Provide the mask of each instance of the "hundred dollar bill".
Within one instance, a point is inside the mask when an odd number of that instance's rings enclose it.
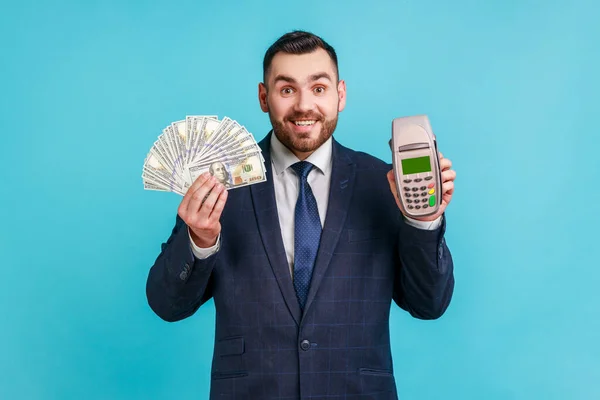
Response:
[[[187,163],[189,154],[189,149],[192,147],[193,141],[198,132],[196,127],[202,119],[212,119],[218,121],[218,117],[209,115],[204,116],[200,115],[194,115],[190,116],[186,116],[186,139],[185,146],[188,152],[185,159]]]
[[[170,132],[171,131],[170,127],[166,127],[164,133],[158,140],[159,148],[162,148],[162,154],[166,156],[166,158],[163,158],[163,165],[168,168],[171,173],[176,175],[179,180],[182,180],[184,177],[184,165],[178,160],[171,143]]]
[[[153,146],[151,152],[155,155],[165,168],[171,171],[175,171],[174,163],[173,163],[171,154],[166,143],[165,134],[166,136],[167,132],[165,128],[162,135],[158,137]]]
[[[158,151],[156,148],[152,148],[150,152],[144,161],[144,165],[143,166],[144,170],[148,169],[152,170],[156,174],[162,176],[166,179],[174,174],[175,178],[170,179],[176,179],[176,175],[168,165],[163,156]]]
[[[155,174],[152,169],[144,167],[143,170],[143,178],[144,182],[147,182],[159,186],[167,191],[180,190],[183,186],[177,181],[170,181],[166,179],[162,176]]]
[[[245,144],[240,144],[239,147],[232,147],[223,149],[219,148],[214,148],[212,152],[206,157],[202,159],[200,163],[204,165],[217,161],[222,160],[238,159],[244,157],[248,157],[257,153],[262,163],[264,160],[261,149],[255,143]]]
[[[211,148],[215,146],[223,146],[236,138],[241,133],[243,135],[244,127],[239,125],[236,121],[232,121],[229,125],[223,125],[215,134],[208,143],[211,146],[206,149],[210,152]]]
[[[244,126],[240,126],[239,129],[232,129],[227,132],[214,146],[220,149],[227,149],[232,147],[238,144],[247,143],[250,139],[253,143],[257,143]]]
[[[172,131],[170,125],[163,130],[163,135],[158,139],[161,141],[163,148],[168,156],[169,165],[175,170],[179,173],[180,167],[183,165],[178,165],[177,155],[176,155],[173,143],[172,135]]]
[[[146,166],[143,167],[143,172],[142,177],[147,181],[154,184],[164,187],[165,190],[168,190],[171,185],[171,184],[168,180],[156,173],[153,169]]]
[[[249,156],[234,158],[226,160],[217,160],[210,163],[204,163],[199,165],[195,165],[188,168],[189,178],[189,182],[193,182],[202,174],[207,171],[217,178],[220,183],[224,185],[227,189],[236,188],[252,184],[266,181],[266,172],[262,161],[258,153]],[[186,182],[183,189],[185,192],[189,188],[189,184]]]
[[[143,169],[144,173],[150,172],[150,173],[154,179],[152,183],[157,183],[157,179],[164,183],[169,190],[182,189],[184,181],[177,175],[175,171],[171,170],[157,157],[154,154],[150,153],[144,163]]]
[[[221,139],[216,139],[216,143],[208,145],[209,149],[196,164],[204,164],[223,158],[236,158],[244,156],[248,156],[254,153],[259,153],[262,162],[264,162],[262,151],[251,134],[242,126],[237,129],[232,129],[221,135]]]
[[[170,137],[173,145],[175,149],[176,158],[175,163],[182,172],[185,164],[185,158],[186,148],[185,148],[187,137],[186,120],[180,120],[172,123],[169,129]]]
[[[205,129],[200,132],[201,136],[197,142],[197,150],[193,158],[189,162],[189,164],[198,164],[206,154],[211,152],[213,145],[218,142],[219,138],[222,136],[222,132],[228,129],[231,129],[232,125],[237,123],[226,116],[214,129]]]
[[[148,190],[161,191],[173,192],[182,196],[186,195],[185,194],[185,193],[181,191],[182,190],[176,188],[172,190],[166,189],[163,187],[154,183],[148,181],[144,181],[144,189]]]
[[[169,189],[172,187],[182,187],[182,181],[174,177],[167,177],[166,174],[162,174],[161,171],[151,167],[147,163],[143,168],[143,172],[142,177],[152,183],[157,185],[161,185],[165,187],[165,189]]]
[[[186,135],[185,146],[187,153],[184,159],[186,163],[189,161],[190,150],[193,146],[193,142],[201,132],[199,128],[202,124],[204,119],[211,120],[217,123],[218,126],[219,121],[217,115],[195,115],[191,116],[186,116],[185,123],[186,121]]]
[[[161,185],[160,185],[144,180],[143,185],[144,185],[144,189],[150,190],[161,191],[170,191]]]
[[[192,134],[192,127],[194,122],[195,121],[193,120],[199,116],[186,116],[186,131],[185,146],[186,152],[184,158],[186,165],[189,158],[189,149],[191,148]]]
[[[201,116],[186,116],[186,134],[185,147],[184,164],[187,164],[191,158],[192,152],[193,143],[196,138],[197,132],[194,131],[196,125],[205,117]]]
[[[161,145],[164,152],[167,156],[168,162],[169,160],[170,165],[174,165],[173,160],[174,162],[174,157],[172,149],[170,145],[168,127],[165,127],[162,132],[162,133],[163,134],[158,137],[158,141]]]
[[[220,148],[222,148],[222,151],[233,153],[240,149],[246,148],[250,146],[254,146],[255,150],[261,152],[262,151],[258,144],[252,135],[243,127],[239,132],[235,134],[235,138],[233,140],[220,144]]]
[[[210,140],[214,134],[218,131],[219,127],[225,124],[231,123],[232,120],[226,117],[221,121],[207,117],[192,119],[191,140],[191,145],[188,147],[189,153],[186,163],[188,165],[195,162],[199,158],[199,154],[202,150],[206,141]]]

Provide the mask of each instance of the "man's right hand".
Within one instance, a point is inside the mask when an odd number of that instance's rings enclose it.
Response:
[[[221,230],[220,217],[226,203],[228,192],[223,185],[218,182],[210,173],[206,172],[198,177],[188,190],[180,204],[177,212],[190,229],[190,235],[197,247],[204,248],[208,248],[215,245]]]

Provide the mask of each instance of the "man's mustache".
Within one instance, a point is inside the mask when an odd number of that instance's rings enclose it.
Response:
[[[288,115],[287,115],[285,119],[290,121],[297,120],[310,120],[321,121],[323,118],[321,114],[318,114],[314,112],[301,113],[295,112]]]

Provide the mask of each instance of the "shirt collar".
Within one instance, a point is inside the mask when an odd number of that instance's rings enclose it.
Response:
[[[277,138],[274,132],[271,133],[271,155],[274,171],[277,175],[281,174],[289,167],[300,160]],[[324,174],[328,174],[331,168],[332,152],[332,137],[331,137],[309,156],[306,160],[311,163],[320,170]]]

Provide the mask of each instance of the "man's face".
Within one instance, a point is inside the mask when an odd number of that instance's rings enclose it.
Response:
[[[221,163],[218,163],[214,164],[212,169],[212,173],[220,182],[224,183],[226,180],[226,173],[224,165]]]
[[[333,133],[337,124],[338,115],[345,107],[346,90],[344,81],[338,82],[334,64],[326,51],[320,48],[311,53],[298,55],[279,53],[274,56],[269,72],[265,78],[266,82],[259,85],[259,100],[263,111],[268,113],[275,133],[278,139],[301,159],[305,159],[329,138]]]

